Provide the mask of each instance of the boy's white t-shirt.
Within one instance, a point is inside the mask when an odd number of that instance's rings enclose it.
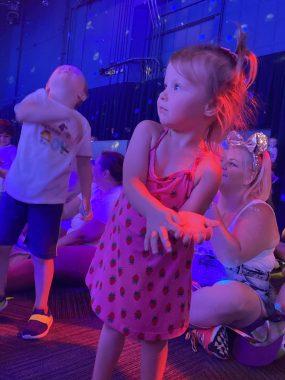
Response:
[[[63,124],[56,128],[36,124],[24,123],[22,129],[16,157],[7,175],[5,183],[5,187],[8,194],[17,200],[27,203],[38,204],[62,204],[66,201],[69,179],[73,160],[78,156],[92,157],[91,136],[91,129],[87,120],[78,112],[74,110],[82,121],[82,130],[71,130],[70,126]],[[47,94],[44,89],[40,89],[30,95],[25,99],[34,100],[38,102],[43,102],[47,100]]]

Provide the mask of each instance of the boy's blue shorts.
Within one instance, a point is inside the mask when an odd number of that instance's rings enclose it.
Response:
[[[21,233],[25,225],[28,224],[27,244],[31,254],[42,259],[50,259],[56,257],[56,246],[59,236],[61,216],[63,209],[63,204],[30,204],[19,201],[15,199],[6,193],[2,193],[0,200],[0,246],[8,246],[16,244]]]

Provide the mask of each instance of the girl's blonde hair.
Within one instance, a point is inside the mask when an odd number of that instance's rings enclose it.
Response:
[[[248,123],[253,121],[255,113],[256,105],[254,98],[249,96],[248,89],[255,80],[257,72],[257,58],[246,46],[246,35],[240,28],[239,32],[236,53],[233,53],[227,49],[218,46],[210,45],[200,45],[187,47],[174,53],[170,59],[171,64],[187,78],[191,81],[201,81],[201,76],[195,72],[197,67],[204,69],[206,80],[207,91],[212,104],[216,111],[216,116],[214,121],[209,127],[205,141],[211,148],[215,147],[234,126],[237,129],[246,129]]]

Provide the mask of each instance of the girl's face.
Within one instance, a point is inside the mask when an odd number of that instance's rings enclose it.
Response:
[[[185,132],[190,131],[200,126],[208,118],[205,113],[205,110],[209,99],[206,92],[205,86],[202,82],[198,83],[192,83],[179,73],[173,65],[170,62],[166,70],[165,81],[165,89],[159,96],[157,104],[159,118],[161,123],[175,130]]]
[[[252,158],[250,153],[246,149],[246,148],[230,146],[226,151],[225,149],[223,153],[222,164],[222,179],[221,190],[226,189],[235,191],[243,188],[248,186],[252,181],[254,177],[254,172],[252,168]]]
[[[4,133],[0,133],[0,145],[1,147],[10,145],[11,141],[11,136],[8,134]]]

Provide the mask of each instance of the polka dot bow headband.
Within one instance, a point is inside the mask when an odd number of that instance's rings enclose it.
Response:
[[[253,156],[253,167],[255,170],[259,170],[261,166],[262,161],[263,153],[267,151],[268,147],[268,139],[266,135],[260,132],[253,133],[246,141],[237,131],[233,131],[228,134],[227,139],[227,143],[232,146],[241,146],[246,148]]]

